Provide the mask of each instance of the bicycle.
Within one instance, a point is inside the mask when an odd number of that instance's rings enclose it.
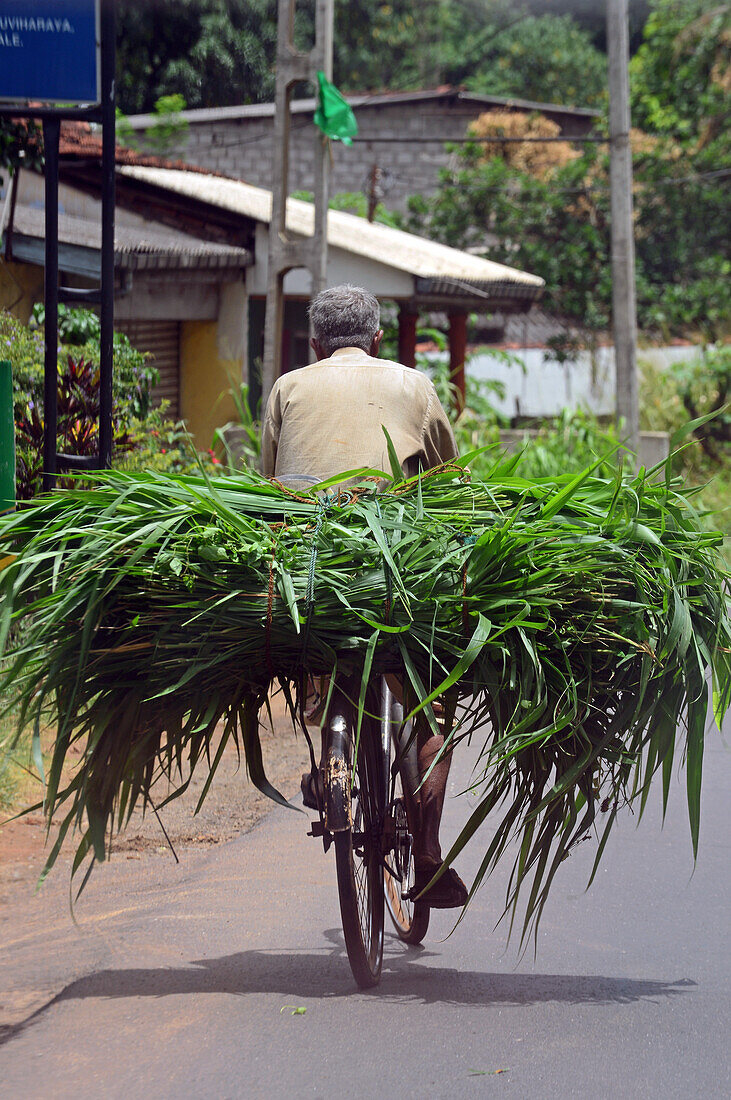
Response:
[[[417,809],[416,795],[419,783],[416,743],[410,725],[404,727],[402,706],[394,699],[384,676],[380,678],[380,698],[375,698],[374,684],[369,685],[360,733],[356,743],[357,709],[353,701],[360,695],[360,677],[340,677],[333,684],[324,731],[320,769],[312,756],[313,775],[321,771],[321,784],[315,783],[319,805],[319,820],[312,823],[310,835],[322,838],[325,851],[334,846],[341,918],[349,963],[358,986],[369,989],[380,981],[383,955],[384,918],[386,906],[399,938],[410,946],[420,944],[428,929],[430,908],[408,896],[414,885],[413,831]],[[299,491],[308,491],[321,479],[308,475],[279,476],[279,483]],[[379,715],[377,724],[370,716]]]
[[[402,709],[391,694],[384,676],[380,679],[380,711],[375,710],[374,691],[369,687],[360,735],[355,742],[358,678],[341,680],[334,684],[324,732],[322,771],[322,803],[320,820],[312,823],[311,836],[322,836],[326,852],[332,844],[335,849],[340,910],[348,959],[357,984],[362,988],[374,987],[380,979],[383,955],[384,919],[386,907],[400,939],[414,946],[422,941],[428,929],[430,908],[409,898],[414,881],[411,822],[417,809],[414,794],[418,785],[415,744],[410,729],[403,726]],[[369,716],[379,712],[377,723]]]

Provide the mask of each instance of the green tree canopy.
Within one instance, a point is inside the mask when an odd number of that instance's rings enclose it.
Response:
[[[151,111],[159,97],[180,94],[189,107],[208,107],[260,101],[273,98],[274,89],[273,70],[276,48],[276,0],[154,0],[143,4],[136,0],[117,0],[117,79],[119,107],[127,114]]]
[[[599,106],[606,100],[607,70],[606,58],[594,45],[588,32],[580,27],[569,15],[546,15],[526,17],[495,34],[479,61],[471,72],[465,73],[463,78],[470,89],[485,93],[579,106]]]
[[[631,63],[632,110],[634,123],[650,132],[671,134],[680,139],[702,140],[704,144],[722,133],[724,117],[727,121],[731,97],[731,8],[718,0],[653,0],[651,13],[645,26],[644,41]]]
[[[478,90],[499,95],[590,105],[601,101],[605,82],[603,56],[593,43],[590,33],[566,14],[530,14],[527,6],[504,0],[409,0],[337,0],[335,12],[334,82],[342,90],[406,89],[465,83]],[[149,112],[159,97],[179,93],[190,107],[221,106],[273,99],[277,28],[277,0],[147,0],[118,0],[118,103],[125,114]],[[299,0],[296,19],[296,40],[305,49],[313,42],[314,0]]]

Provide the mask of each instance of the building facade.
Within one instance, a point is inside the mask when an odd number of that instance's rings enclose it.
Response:
[[[556,123],[565,138],[585,136],[593,127],[599,113],[592,110],[468,93],[454,87],[428,91],[348,96],[360,129],[351,147],[335,141],[331,145],[331,193],[374,191],[390,209],[403,209],[411,194],[432,194],[438,184],[440,170],[453,162],[454,154],[446,150],[445,143],[463,141],[470,123],[487,111],[538,113]],[[179,117],[185,125],[172,154],[190,164],[262,187],[270,187],[273,156],[274,103],[183,111]],[[290,142],[290,192],[313,190],[316,130],[313,124],[314,99],[293,100]],[[131,116],[129,123],[144,150],[144,134],[159,119],[149,115]]]

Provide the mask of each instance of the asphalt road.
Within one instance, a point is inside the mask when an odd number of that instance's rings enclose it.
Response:
[[[137,863],[120,858],[96,873],[71,922],[66,880],[53,878],[0,948],[2,997],[19,1022],[5,1029],[0,1048],[0,1092],[4,1100],[75,1097],[234,1098],[418,1096],[551,1098],[586,1097],[718,1098],[731,1096],[729,1065],[729,838],[731,755],[715,732],[707,741],[700,856],[694,872],[682,788],[677,784],[663,831],[656,797],[638,829],[629,814],[619,823],[594,886],[584,893],[595,845],[584,843],[562,867],[540,929],[537,958],[506,945],[504,931],[495,929],[508,867],[484,887],[452,936],[450,914],[436,913],[424,949],[408,949],[388,934],[381,987],[361,994],[351,980],[339,925],[333,860],[307,835],[305,817],[277,808],[251,832],[207,852],[187,851],[180,866],[158,855]],[[449,800],[444,835],[449,840],[465,816],[464,799]],[[470,762],[466,752],[453,770],[452,790],[465,784]],[[458,864],[465,877],[477,866],[477,847]]]

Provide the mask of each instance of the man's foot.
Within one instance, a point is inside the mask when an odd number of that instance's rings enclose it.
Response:
[[[433,908],[445,909],[464,906],[467,902],[468,894],[467,887],[453,868],[447,868],[436,883],[432,886],[420,897],[418,897],[442,865],[433,863],[417,863],[415,869],[415,884],[409,892],[407,898]]]
[[[313,810],[317,810],[324,805],[324,790],[320,770],[314,775],[311,771],[302,774],[301,781],[301,789],[304,806]]]

